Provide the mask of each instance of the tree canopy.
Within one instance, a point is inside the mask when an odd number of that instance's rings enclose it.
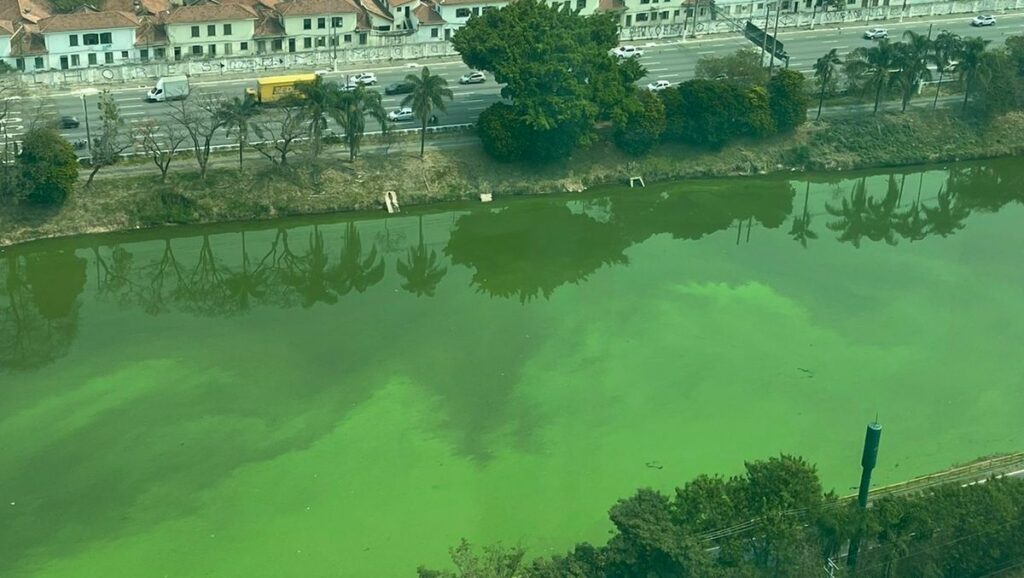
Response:
[[[18,172],[21,183],[21,189],[32,203],[61,205],[71,193],[78,178],[78,166],[77,159],[69,142],[62,137],[53,128],[36,128],[28,131],[23,138],[22,151],[17,160]]]

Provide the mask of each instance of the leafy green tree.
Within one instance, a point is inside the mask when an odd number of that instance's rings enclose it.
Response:
[[[337,106],[333,116],[344,131],[344,139],[349,151],[349,160],[354,161],[359,151],[366,126],[366,116],[375,119],[386,131],[387,119],[387,114],[383,106],[380,93],[358,86],[353,90],[340,92],[336,100]]]
[[[488,11],[473,19],[455,33],[451,42],[469,68],[490,71],[496,82],[504,84],[500,94],[511,102],[515,115],[523,125],[523,144],[515,147],[495,147],[503,151],[521,150],[523,155],[535,160],[546,161],[568,156],[576,147],[589,145],[596,139],[595,122],[599,117],[611,118],[617,108],[635,88],[634,84],[645,72],[634,59],[619,62],[607,53],[618,44],[617,16],[610,13],[582,16],[565,5],[550,5],[540,0],[521,0],[497,10]],[[497,134],[512,135],[512,131],[501,131]]]
[[[529,143],[526,137],[529,131],[523,128],[515,107],[501,102],[496,102],[483,111],[480,116],[476,128],[485,152],[493,158],[500,161],[507,162],[517,161],[524,157]]]
[[[931,72],[929,65],[933,63],[938,64],[933,51],[933,43],[927,36],[909,30],[904,32],[904,42],[897,43],[897,62],[900,70],[896,73],[895,79],[900,89],[902,110],[905,111],[920,83],[931,80]]]
[[[833,48],[823,56],[818,58],[814,66],[814,77],[819,88],[819,104],[816,119],[820,119],[824,99],[835,84],[835,78],[836,68],[843,62],[838,58],[837,49]]]
[[[792,70],[784,69],[777,72],[767,83],[768,99],[774,124],[777,131],[785,133],[793,130],[806,122],[809,101],[805,84],[806,79],[802,73]]]
[[[851,52],[845,64],[846,68],[855,76],[862,77],[866,80],[865,87],[874,92],[874,113],[877,113],[884,91],[890,87],[892,71],[899,66],[899,52],[897,47],[886,39],[882,39],[872,47],[860,47]]]
[[[982,119],[989,121],[998,116],[1020,108],[1024,100],[1024,83],[1017,73],[1015,66],[1006,50],[1000,49],[984,52],[982,60],[983,74],[972,99],[972,106]]]
[[[33,128],[23,135],[21,153],[17,158],[16,164],[20,182],[28,200],[39,205],[61,205],[73,191],[78,178],[78,161],[70,144],[53,129],[47,128]]]
[[[631,103],[629,108],[624,107],[625,118],[616,123],[614,137],[616,145],[626,153],[637,156],[647,153],[658,143],[666,127],[666,119],[664,103],[650,91],[640,91]]]
[[[963,39],[961,47],[957,68],[960,79],[964,86],[964,97],[962,109],[966,110],[969,99],[973,91],[983,82],[987,70],[984,56],[986,48],[990,41],[977,37]]]
[[[423,67],[420,75],[408,74],[405,81],[412,84],[415,89],[402,100],[402,106],[410,106],[421,123],[421,159],[424,155],[425,147],[425,136],[428,123],[435,110],[444,112],[447,108],[443,99],[453,100],[453,92],[447,88],[447,80],[437,75],[431,75],[427,67]]]
[[[763,64],[760,50],[753,48],[744,48],[722,56],[705,56],[698,59],[695,71],[695,78],[726,81],[739,84],[745,87],[762,86],[766,84],[769,79],[769,74]]]
[[[523,561],[526,550],[520,547],[508,548],[497,545],[484,547],[482,555],[476,554],[468,541],[463,538],[459,545],[449,550],[452,561],[457,568],[457,572],[431,570],[421,566],[417,570],[418,578],[519,578],[522,569],[525,565]]]
[[[933,102],[933,109],[937,108],[937,103],[944,74],[948,71],[950,66],[959,56],[962,50],[962,40],[960,36],[954,33],[944,30],[938,34],[933,43],[933,52],[934,58],[939,74],[936,86],[936,90]]]
[[[217,111],[220,124],[226,129],[228,137],[233,135],[237,138],[239,170],[243,168],[243,153],[248,137],[250,126],[254,119],[259,115],[261,111],[252,95],[247,94],[243,97],[234,97],[229,101],[225,101]]]
[[[1014,35],[1007,38],[1004,43],[1005,48],[1010,58],[1016,69],[1018,76],[1024,76],[1024,35]]]
[[[661,91],[664,95],[667,116],[671,118],[679,117],[684,120],[674,126],[672,132],[684,142],[716,148],[720,148],[733,139],[747,133],[749,126],[749,100],[744,90],[737,85],[701,79],[695,79]],[[679,107],[674,109],[668,103]]]
[[[746,108],[745,121],[746,129],[743,133],[760,138],[768,136],[776,132],[776,126],[769,95],[764,87],[756,86],[746,90]]]

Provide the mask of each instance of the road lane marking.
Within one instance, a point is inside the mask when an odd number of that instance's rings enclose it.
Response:
[[[698,51],[697,54],[705,55],[714,54],[720,51]]]
[[[669,68],[652,68],[647,70],[649,71],[647,72],[664,72],[670,70]]]

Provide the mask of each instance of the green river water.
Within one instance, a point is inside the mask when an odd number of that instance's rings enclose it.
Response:
[[[0,253],[0,569],[2,577],[411,577],[418,563],[444,566],[448,548],[463,536],[477,543],[521,543],[538,556],[608,536],[607,507],[639,486],[669,489],[702,472],[732,475],[747,461],[787,451],[814,461],[826,486],[845,495],[857,482],[863,426],[877,415],[885,427],[875,483],[889,483],[989,454],[1024,447],[1024,225],[1024,166],[1015,159],[910,172],[702,181],[409,211],[398,216],[360,215],[198,228],[177,228],[31,244]]]

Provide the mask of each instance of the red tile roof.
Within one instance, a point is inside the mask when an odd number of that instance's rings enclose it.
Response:
[[[116,11],[94,12],[87,12],[83,11],[71,14],[59,14],[43,20],[39,24],[39,31],[44,34],[77,31],[128,28],[136,28],[139,23],[138,18],[129,13]]]
[[[276,14],[270,13],[262,14],[260,20],[256,23],[254,33],[254,38],[276,38],[285,36],[284,27]]]
[[[35,56],[47,54],[47,51],[43,37],[26,26],[23,26],[11,40],[10,57],[16,57]]]
[[[361,3],[362,7],[370,14],[389,21],[393,21],[393,17],[389,12],[385,10],[373,0],[362,0]]]
[[[210,4],[183,6],[174,9],[163,19],[167,23],[203,23],[224,21],[255,20],[258,16],[255,10],[247,5],[239,4]]]
[[[306,16],[351,13],[358,13],[361,9],[351,0],[287,0],[279,3],[276,7],[277,11],[283,16]]]
[[[170,0],[103,0],[102,6],[105,11],[119,11],[140,14],[144,14],[155,15],[168,10],[172,7]]]
[[[597,11],[616,11],[625,10],[626,8],[623,0],[599,0]]]
[[[413,13],[420,24],[427,25],[437,25],[447,23],[433,7],[425,4],[421,4],[413,10]]]
[[[46,0],[0,0],[0,19],[5,20],[9,20],[13,23],[23,22],[36,23],[52,14],[52,8]]]
[[[162,45],[167,44],[168,40],[165,25],[149,20],[145,20],[136,30],[135,46],[141,46]]]
[[[0,20],[0,35],[14,36],[16,30],[13,23],[9,20]]]

